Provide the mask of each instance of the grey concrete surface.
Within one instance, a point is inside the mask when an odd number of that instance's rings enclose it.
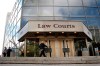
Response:
[[[100,64],[100,56],[84,56],[80,57],[58,57],[60,58],[56,57],[0,57],[0,65],[1,66],[1,64],[34,64],[32,65],[37,64],[41,64],[39,65],[44,64],[42,65],[48,64],[46,65],[53,64]]]
[[[40,64],[0,64],[0,66],[100,66],[100,64],[42,64],[44,65]]]

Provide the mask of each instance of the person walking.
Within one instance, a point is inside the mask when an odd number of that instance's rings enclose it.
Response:
[[[3,57],[6,57],[7,53],[7,48],[5,47],[3,51]]]
[[[11,51],[12,51],[10,47],[7,49],[7,57],[10,57]]]
[[[44,57],[46,57],[45,52],[45,48],[47,48],[47,46],[43,43],[42,42],[39,46],[40,50],[41,54],[40,52],[40,58],[43,54]]]

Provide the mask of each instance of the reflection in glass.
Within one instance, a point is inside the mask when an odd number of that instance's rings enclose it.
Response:
[[[24,0],[24,4],[23,2],[24,6],[36,6],[38,4],[38,0]]]
[[[16,25],[16,32],[18,32],[20,28],[20,21],[21,21],[20,19]]]
[[[85,20],[85,18],[83,17],[70,17],[69,20],[77,21],[84,22]]]
[[[52,15],[51,17],[45,16],[47,17],[41,16],[43,17],[38,17],[38,20],[53,20],[53,19]]]
[[[68,16],[69,15],[68,8],[69,7],[55,7],[54,10],[54,16]]]
[[[81,16],[85,16],[84,13],[85,15],[83,8],[81,7],[69,7],[70,16],[75,16],[76,17]]]
[[[54,20],[67,20],[69,18],[62,16],[58,16],[60,17],[56,16],[55,15]]]
[[[84,7],[85,6],[96,6],[96,1],[94,0],[83,0]]]
[[[93,17],[89,18],[91,17],[85,19],[88,21],[88,26],[93,26],[100,27],[100,18],[91,18]]]
[[[21,10],[20,10],[16,18],[16,22],[17,21],[21,18]]]
[[[86,16],[99,16],[98,9],[96,8],[90,8],[86,7],[85,9],[86,13]]]
[[[53,0],[39,0],[38,3],[39,1],[39,6],[53,6]]]
[[[39,16],[53,16],[53,8],[51,7],[39,7]]]
[[[21,20],[21,28],[25,26],[28,21],[29,20],[24,19],[26,18],[24,16]]]
[[[57,6],[68,6],[68,4],[67,0],[54,0],[54,5]]]
[[[100,0],[95,0],[97,1],[97,5],[100,6]]]
[[[69,6],[82,6],[82,0],[68,0],[69,4]]]
[[[23,15],[24,16],[37,16],[37,7],[23,7],[23,13],[22,11]]]

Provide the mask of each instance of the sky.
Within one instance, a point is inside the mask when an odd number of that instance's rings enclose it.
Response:
[[[4,36],[5,26],[7,13],[12,11],[13,6],[16,0],[0,0],[0,56],[2,53],[3,42]]]

